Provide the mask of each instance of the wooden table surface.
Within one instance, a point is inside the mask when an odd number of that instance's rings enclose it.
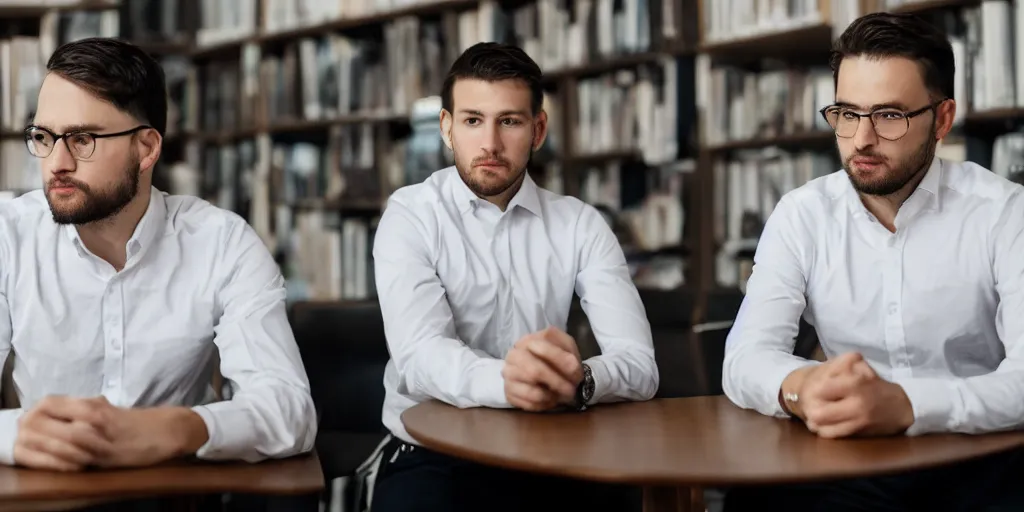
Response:
[[[177,462],[153,467],[134,469],[100,470],[66,473],[33,470],[0,466],[0,508],[7,510],[7,504],[42,500],[51,501],[117,497],[125,499],[179,495],[217,494],[231,492],[270,495],[294,495],[316,493],[323,489],[325,484],[319,461],[315,453],[307,455],[252,464],[244,463]]]
[[[631,483],[650,486],[718,486],[799,482],[885,474],[937,466],[1024,446],[1024,432],[978,436],[956,435],[830,440],[817,437],[796,421],[768,417],[733,406],[724,396],[653,400],[646,402],[599,405],[583,413],[528,413],[520,411],[479,408],[460,410],[433,400],[408,409],[401,417],[408,432],[428,448],[490,465],[601,481]]]

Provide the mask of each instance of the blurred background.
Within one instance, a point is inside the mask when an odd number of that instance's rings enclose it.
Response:
[[[947,31],[957,59],[955,130],[939,147],[943,158],[974,161],[1012,179],[1024,182],[1024,1],[727,0],[0,0],[0,198],[8,199],[40,186],[39,161],[27,155],[21,132],[32,117],[46,59],[58,44],[90,36],[116,36],[141,45],[164,64],[170,98],[168,131],[154,182],[162,191],[199,196],[245,217],[273,252],[288,283],[290,306],[315,304],[343,329],[367,318],[377,318],[371,251],[376,224],[389,193],[453,162],[437,128],[442,81],[453,59],[479,40],[512,42],[524,48],[545,70],[545,107],[550,117],[550,135],[529,166],[536,182],[553,191],[576,196],[600,209],[619,237],[651,319],[662,378],[661,396],[719,393],[723,339],[740,303],[761,228],[780,196],[809,180],[840,169],[833,136],[817,111],[833,100],[832,72],[826,67],[830,43],[855,17],[878,10],[920,13]],[[569,330],[582,343],[594,342],[577,303]],[[308,338],[312,317],[295,317],[300,345]]]

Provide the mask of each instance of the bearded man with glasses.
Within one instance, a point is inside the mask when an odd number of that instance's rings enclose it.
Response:
[[[115,39],[95,38],[64,44],[49,59],[32,124],[24,132],[28,152],[41,160],[43,187],[0,206],[0,361],[12,355],[14,391],[21,407],[0,411],[0,463],[63,471],[100,467],[145,466],[180,457],[249,461],[288,456],[311,450],[316,432],[316,417],[304,368],[286,316],[283,279],[267,248],[242,217],[193,197],[167,195],[152,186],[152,173],[161,151],[167,116],[165,77],[159,64],[138,47]],[[218,401],[210,382],[219,352],[219,370],[233,389],[229,400]]]
[[[833,129],[844,170],[816,179],[783,197],[768,220],[759,241],[743,304],[728,337],[723,372],[723,390],[736,405],[768,415],[802,421],[809,430],[824,438],[952,433],[976,434],[1024,428],[1024,188],[970,162],[959,163],[936,158],[936,144],[950,132],[955,112],[953,51],[943,32],[914,15],[875,13],[856,20],[834,43],[831,61],[835,79],[835,103],[819,111]],[[1024,510],[1024,487],[1018,484],[1024,469],[1024,452],[1018,450],[954,466],[900,475],[803,485],[735,489],[727,492],[725,510],[761,510],[765,503],[781,510],[945,510]],[[819,363],[794,356],[794,341],[801,317],[815,328],[827,361]]]

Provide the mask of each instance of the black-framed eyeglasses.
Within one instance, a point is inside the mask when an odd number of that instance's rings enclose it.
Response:
[[[946,100],[944,99],[916,110],[908,112],[889,107],[877,108],[866,114],[862,114],[849,107],[833,105],[827,106],[820,110],[821,114],[839,138],[851,138],[856,134],[861,118],[868,117],[872,122],[875,132],[879,137],[892,141],[900,140],[909,130],[910,119],[935,108]]]
[[[93,155],[96,145],[96,139],[118,137],[130,135],[142,130],[153,127],[146,125],[141,125],[126,131],[106,134],[100,134],[82,131],[75,131],[59,134],[45,128],[33,125],[28,127],[23,131],[25,140],[29,153],[36,157],[47,158],[52,152],[58,139],[62,139],[65,145],[73,157],[77,159],[88,159]]]

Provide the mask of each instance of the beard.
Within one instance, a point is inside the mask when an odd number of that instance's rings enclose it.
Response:
[[[533,149],[531,145],[526,163],[520,169],[513,169],[511,162],[500,156],[478,157],[473,159],[468,166],[462,164],[458,152],[453,149],[456,168],[462,180],[473,193],[480,197],[492,197],[500,195],[519,183],[525,174],[533,155]],[[472,169],[482,161],[496,161],[510,171],[505,180],[495,181],[489,181],[480,176],[473,176]]]
[[[888,165],[888,159],[880,154],[872,152],[858,152],[844,159],[843,166],[852,185],[860,193],[873,196],[887,196],[897,193],[928,167],[935,155],[937,144],[934,122],[927,141],[916,152],[902,159],[895,166],[891,165],[888,173],[876,180],[865,180],[858,178],[852,166],[852,159],[856,157],[865,157],[878,159],[884,161]]]
[[[88,185],[69,177],[54,177],[47,185],[45,194],[51,210],[53,221],[58,224],[68,224],[81,225],[101,221],[112,217],[124,209],[137,196],[140,177],[140,163],[137,158],[133,158],[132,162],[124,169],[122,178],[111,191],[96,192]],[[80,202],[71,197],[64,201],[52,198],[49,192],[50,188],[56,186],[74,186],[83,197]]]

